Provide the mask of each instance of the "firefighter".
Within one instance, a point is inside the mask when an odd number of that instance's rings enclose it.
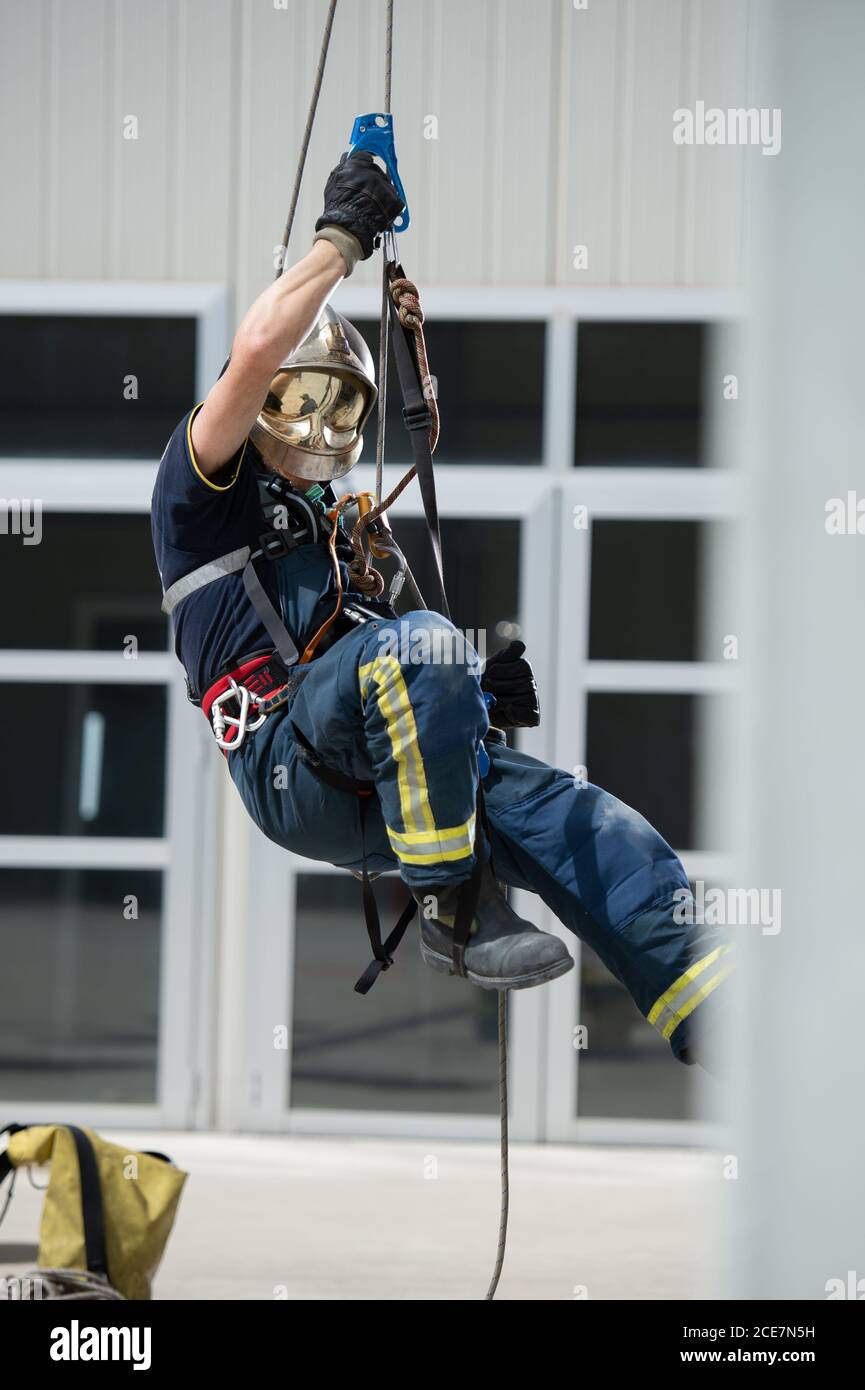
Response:
[[[356,464],[377,394],[371,355],[359,332],[329,305],[330,296],[360,258],[365,260],[402,206],[388,177],[361,151],[331,172],[311,250],[257,298],[237,329],[227,367],[204,400],[179,423],[161,459],[152,508],[155,551],[190,694],[207,714],[245,808],[267,837],[291,851],[364,874],[396,869],[421,907],[420,946],[427,965],[489,989],[530,987],[563,975],[574,963],[563,941],[517,916],[498,883],[535,891],[563,923],[596,951],[683,1062],[695,1061],[693,1024],[714,1014],[730,962],[718,934],[688,918],[688,878],[672,849],[642,816],[601,789],[509,748],[499,730],[538,722],[537,691],[520,643],[492,657],[482,671],[476,654],[444,617],[431,611],[397,615],[354,564],[332,485]]]

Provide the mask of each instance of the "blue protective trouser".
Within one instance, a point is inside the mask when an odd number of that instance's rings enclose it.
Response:
[[[311,666],[290,706],[276,711],[229,759],[230,773],[252,818],[272,841],[301,855],[357,871],[362,861],[360,814],[357,797],[321,783],[298,754],[295,724],[329,768],[377,785],[365,828],[369,872],[397,869],[412,890],[466,879],[473,865],[478,772],[476,746],[489,724],[474,657],[449,663],[436,658],[459,636],[440,615],[417,611],[395,622],[371,622],[346,636]],[[727,945],[714,928],[682,921],[681,901],[690,889],[682,864],[667,843],[641,815],[606,792],[501,744],[488,744],[491,766],[483,785],[496,876],[507,884],[536,892],[562,922],[595,950],[680,1057],[688,1047],[692,1022],[718,1010],[717,987],[731,970]]]

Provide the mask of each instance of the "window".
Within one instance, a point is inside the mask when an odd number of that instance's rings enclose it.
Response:
[[[701,323],[649,322],[583,322],[579,325],[577,356],[575,464],[695,468],[703,463],[703,376],[707,326]]]
[[[497,1105],[496,1072],[497,1040],[496,993],[466,987],[427,968],[421,959],[412,927],[402,943],[393,967],[379,978],[372,996],[358,996],[352,987],[369,962],[371,955],[360,906],[360,886],[349,877],[327,873],[298,875],[295,944],[291,1104],[295,1107],[494,1114]],[[393,923],[405,905],[407,890],[398,878],[390,876],[378,880],[376,891],[383,922]]]
[[[592,572],[589,653],[591,659],[692,661],[698,656],[698,603],[701,592],[702,526],[694,521],[647,521],[603,519],[592,523]]]
[[[673,1061],[669,1043],[644,1019],[625,988],[614,978],[590,948],[582,946],[579,988],[579,1022],[586,1027],[588,1046],[579,1054],[578,1109],[579,1118],[678,1120],[690,1118],[690,1076],[687,1067]]]
[[[0,835],[29,835],[162,836],[164,825],[166,718],[165,687],[136,684],[64,684],[20,685],[4,684],[3,697],[11,709],[25,709],[34,737],[9,739],[4,753],[6,794],[0,801]]]
[[[160,962],[162,934],[162,873],[138,869],[108,870],[39,868],[35,869],[0,869],[0,916],[2,923],[4,988],[0,1024],[0,1093],[4,1101],[150,1103],[156,1100]]]
[[[195,318],[100,315],[4,314],[0,316],[0,455],[40,458],[159,458],[178,421],[195,402],[196,324]]]
[[[695,848],[694,801],[694,697],[686,694],[622,693],[598,692],[588,697],[587,758],[588,778],[643,814],[676,850]]]
[[[483,633],[487,655],[505,645],[518,618],[518,582],[520,551],[520,523],[511,519],[493,519],[480,524],[473,520],[448,517],[441,522],[443,561],[453,623],[464,632]],[[425,524],[422,519],[393,517],[394,533],[405,554],[420,589],[429,602],[434,591],[434,563]],[[415,605],[410,589],[404,586],[399,604],[399,611],[408,611]]]
[[[20,596],[20,601],[4,603],[3,644],[15,649],[34,649],[114,651],[120,657],[130,636],[135,638],[139,650],[165,650],[168,639],[168,622],[160,613],[161,596],[148,516],[48,512],[42,515],[42,539],[40,545],[0,544],[0,593]]]
[[[437,396],[447,414],[435,456],[436,463],[509,464],[540,464],[543,448],[543,396],[545,328],[543,322],[444,321],[435,319],[424,325],[430,365],[437,382]],[[411,458],[411,448],[402,418],[402,399],[395,369],[391,363],[388,376],[387,399],[388,460]],[[379,321],[357,320],[357,326],[370,346],[378,372]],[[364,461],[375,460],[375,414],[365,435]]]

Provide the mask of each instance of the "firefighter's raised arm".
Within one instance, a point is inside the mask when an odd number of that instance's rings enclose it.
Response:
[[[248,310],[235,335],[228,368],[212,388],[192,424],[192,438],[198,468],[213,480],[236,454],[256,420],[272,378],[282,361],[305,339],[340,280],[351,273],[357,260],[371,256],[375,238],[391,224],[403,205],[386,175],[381,172],[367,152],[360,151],[350,157],[344,156],[329,176],[325,189],[323,213],[316,223],[316,236],[311,251],[265,290]]]

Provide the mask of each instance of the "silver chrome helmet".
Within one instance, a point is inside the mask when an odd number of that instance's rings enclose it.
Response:
[[[297,349],[282,362],[274,375],[264,404],[250,435],[267,466],[313,481],[325,482],[343,476],[358,461],[363,445],[362,432],[377,399],[373,358],[359,331],[331,307],[326,305],[311,333]]]

